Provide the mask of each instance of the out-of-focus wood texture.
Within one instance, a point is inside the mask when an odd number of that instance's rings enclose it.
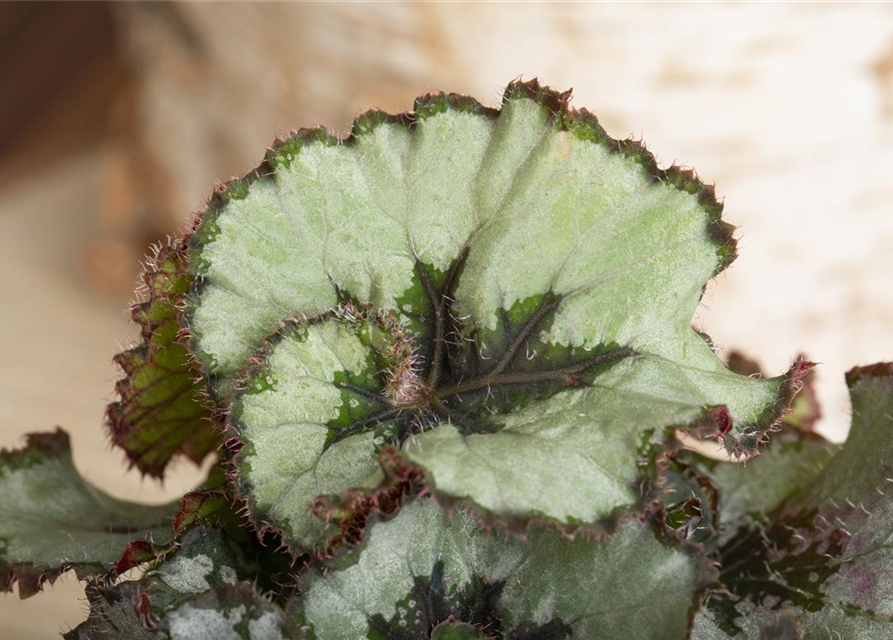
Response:
[[[214,181],[250,170],[277,132],[321,122],[343,132],[355,114],[374,106],[394,111],[410,108],[414,95],[435,88],[467,93],[495,105],[505,82],[521,74],[575,91],[575,102],[597,113],[612,136],[642,136],[663,162],[692,165],[726,197],[726,218],[740,226],[741,257],[710,289],[696,320],[719,344],[744,350],[777,374],[802,350],[823,363],[817,378],[826,416],[821,430],[839,439],[846,433],[847,398],[841,376],[850,366],[893,356],[893,6],[839,5],[320,4],[198,4],[113,5],[115,74],[96,65],[78,90],[44,111],[44,127],[80,128],[99,112],[105,120],[89,149],[82,144],[60,159],[40,135],[24,138],[34,148],[13,181],[5,180],[0,196],[0,446],[18,445],[22,433],[61,424],[72,432],[77,463],[87,477],[117,495],[158,500],[180,493],[200,475],[187,465],[179,465],[163,487],[123,474],[122,456],[106,447],[99,427],[115,374],[110,362],[118,341],[134,337],[120,309],[128,298],[120,283],[133,281],[135,260],[147,239],[177,228],[209,193]],[[78,586],[70,579],[61,587],[23,603],[10,596],[0,597],[0,638],[48,638],[83,618]],[[24,99],[27,80],[2,77],[2,101]]]

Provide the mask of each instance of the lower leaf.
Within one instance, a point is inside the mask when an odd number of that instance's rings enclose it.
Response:
[[[358,640],[368,638],[426,638],[446,622],[453,625],[437,633],[470,633],[469,624],[489,635],[520,640],[576,639],[587,640],[626,638],[665,640],[685,639],[693,609],[702,588],[714,578],[712,568],[695,548],[657,536],[651,523],[634,519],[622,523],[615,536],[594,540],[579,536],[571,541],[553,527],[534,527],[525,541],[496,532],[490,532],[466,510],[458,509],[449,515],[431,501],[418,499],[405,505],[393,518],[372,525],[363,544],[334,558],[323,570],[311,569],[300,579],[301,596],[292,604],[293,616],[318,640]]]
[[[73,465],[68,434],[60,429],[53,433],[29,434],[25,449],[0,453],[0,590],[7,591],[18,581],[20,597],[25,598],[38,592],[43,581],[52,581],[66,570],[73,569],[79,577],[102,573],[114,567],[125,547],[138,539],[160,544],[168,543],[173,535],[169,520],[178,510],[179,502],[161,506],[151,506],[117,500],[99,490],[83,479]]]
[[[255,588],[274,589],[283,578],[261,556],[233,540],[216,527],[195,526],[182,535],[177,550],[155,565],[139,580],[129,581],[110,587],[94,581],[86,587],[91,609],[89,619],[66,636],[69,640],[168,638],[172,640],[210,639],[219,640],[281,640],[298,637],[295,628],[286,619],[281,608],[261,597]]]
[[[694,640],[705,640],[720,637],[749,637],[753,628],[766,628],[781,613],[795,618],[804,637],[876,640],[893,637],[893,458],[893,364],[887,363],[853,370],[848,374],[853,410],[853,423],[847,443],[812,481],[786,500],[775,512],[738,533],[721,548],[722,580],[732,593],[727,596],[715,596],[706,602],[710,620],[698,620]],[[727,635],[718,637],[716,628]]]

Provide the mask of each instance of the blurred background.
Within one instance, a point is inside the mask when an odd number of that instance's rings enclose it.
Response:
[[[210,194],[215,182],[248,172],[279,132],[320,123],[345,133],[354,116],[373,106],[392,111],[411,109],[414,96],[434,88],[471,94],[487,105],[498,105],[503,85],[515,77],[536,78],[558,89],[574,88],[574,105],[589,107],[613,137],[642,137],[662,162],[690,165],[726,199],[726,218],[739,226],[740,259],[710,286],[694,322],[726,350],[742,349],[776,376],[802,351],[819,362],[818,391],[825,413],[819,430],[836,440],[845,438],[849,407],[842,375],[850,367],[893,357],[893,5],[589,4],[342,4],[4,3],[0,5],[0,447],[20,446],[22,433],[62,426],[72,434],[76,465],[88,479],[116,496],[158,502],[181,495],[202,473],[186,463],[175,466],[163,485],[128,474],[121,452],[110,450],[101,425],[117,374],[110,358],[137,336],[124,314],[147,244],[178,231]],[[15,640],[54,638],[86,617],[82,590],[70,576],[28,601],[0,594],[0,637]]]

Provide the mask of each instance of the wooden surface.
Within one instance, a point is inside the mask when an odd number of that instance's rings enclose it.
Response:
[[[131,142],[111,141],[59,163],[35,168],[0,194],[0,446],[20,445],[22,433],[62,425],[72,433],[76,464],[89,479],[117,496],[156,501],[182,493],[200,474],[180,464],[163,486],[125,474],[121,454],[109,449],[100,427],[116,374],[109,360],[135,334],[122,311],[128,296],[100,294],[91,276],[90,247],[119,228],[107,220],[126,208],[151,203],[154,228],[172,227],[200,205],[214,181],[250,169],[277,132],[322,121],[343,132],[354,115],[373,105],[395,111],[411,107],[413,95],[435,88],[467,93],[495,105],[505,82],[521,74],[575,92],[574,104],[592,109],[614,137],[641,136],[665,165],[675,161],[692,166],[726,198],[726,218],[739,226],[741,258],[711,286],[695,321],[722,346],[741,349],[763,362],[769,373],[780,373],[800,351],[823,363],[817,377],[826,417],[821,430],[839,440],[845,435],[848,409],[843,374],[850,366],[893,357],[893,5],[422,5],[192,5],[171,8],[123,7],[118,15],[123,45],[134,66],[138,89]],[[82,592],[70,577],[59,586],[26,602],[0,595],[0,638],[15,640],[50,638],[84,618]],[[131,255],[124,250],[100,258],[133,277]]]

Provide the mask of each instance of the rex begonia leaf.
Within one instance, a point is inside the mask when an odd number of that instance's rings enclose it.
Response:
[[[734,533],[738,527],[763,518],[771,513],[787,499],[803,488],[811,485],[823,472],[827,463],[840,451],[840,446],[829,442],[816,433],[792,428],[785,428],[773,437],[770,445],[759,454],[744,463],[709,459],[690,452],[677,456],[682,460],[695,466],[718,490],[720,497],[720,509],[719,526],[723,531],[724,537]]]
[[[674,514],[684,510],[692,494],[702,502],[716,503],[714,509],[706,509],[701,513],[692,513],[698,518],[680,518],[688,526],[696,525],[704,541],[709,540],[711,550],[714,543],[724,543],[741,528],[766,517],[788,498],[813,482],[840,448],[813,431],[815,422],[821,414],[813,384],[813,370],[802,378],[803,387],[778,425],[780,432],[774,435],[770,446],[763,448],[757,455],[745,460],[719,460],[706,457],[694,451],[683,451],[675,454],[663,473],[672,494],[663,498],[671,520]],[[759,364],[737,352],[731,352],[726,365],[732,370],[743,375],[762,376]]]
[[[136,539],[164,543],[171,540],[173,533],[169,519],[178,511],[179,503],[161,506],[150,506],[117,500],[97,489],[82,478],[73,465],[68,435],[60,429],[53,433],[29,434],[26,448],[0,453],[0,591],[10,590],[15,582],[19,582],[19,592],[22,598],[35,594],[45,580],[52,581],[65,570],[74,569],[79,576],[105,572],[113,567],[126,547]]]
[[[127,581],[114,586],[87,584],[87,594],[92,608],[88,619],[66,636],[70,640],[98,640],[106,638],[168,638],[172,640],[244,638],[248,640],[282,640],[295,636],[296,630],[286,619],[281,609],[260,597],[250,583],[268,583],[270,576],[236,544],[219,530],[208,526],[196,526],[183,535],[177,548],[138,580]]]
[[[250,583],[241,582],[217,588],[194,597],[166,613],[156,627],[171,640],[272,640],[305,640],[286,618],[281,608],[271,603],[259,594]]]
[[[852,370],[847,376],[852,402],[853,422],[847,442],[810,484],[786,500],[776,511],[748,530],[741,531],[721,549],[722,581],[732,591],[730,596],[714,596],[708,601],[713,625],[732,637],[748,637],[748,630],[765,624],[772,616],[787,612],[796,619],[801,633],[807,638],[858,638],[862,640],[879,640],[893,636],[893,439],[893,364],[887,363]]]
[[[364,319],[332,318],[288,327],[233,408],[232,420],[246,446],[236,459],[242,470],[240,482],[251,486],[244,489],[255,512],[284,530],[289,541],[305,548],[317,546],[334,533],[335,527],[313,513],[313,503],[322,495],[337,495],[363,483],[379,470],[376,447],[397,435],[402,426],[382,415],[388,411],[396,418],[402,412],[388,405],[378,372],[385,367],[393,339],[378,323]],[[365,428],[366,420],[375,428]]]
[[[241,580],[258,580],[261,572],[259,564],[247,554],[243,546],[233,541],[220,530],[214,527],[201,525],[189,529],[182,537],[175,551],[149,570],[140,581],[153,615],[159,615],[189,598],[219,587],[235,584]],[[269,579],[263,575],[264,582]]]
[[[778,610],[764,609],[759,616],[745,613],[744,603],[739,603],[736,622],[740,624],[739,631],[731,633],[724,629],[719,620],[729,613],[718,613],[705,608],[699,611],[695,619],[690,636],[690,640],[727,640],[731,637],[747,638],[749,640],[804,640],[797,617],[794,611],[787,609]],[[840,638],[830,635],[835,640],[843,640],[846,636]],[[819,635],[818,638],[830,637]]]
[[[465,97],[437,94],[418,99],[414,113],[393,118],[374,111],[357,119],[351,137],[340,141],[320,129],[298,133],[275,147],[258,170],[220,192],[199,220],[190,241],[190,269],[196,280],[185,309],[193,347],[215,395],[235,399],[233,426],[244,448],[236,462],[257,523],[286,530],[290,542],[303,547],[321,545],[327,529],[307,512],[318,497],[367,484],[381,444],[398,446],[407,460],[423,469],[429,487],[442,502],[469,502],[484,516],[523,528],[531,519],[546,518],[567,526],[611,522],[653,500],[655,477],[646,461],[671,444],[676,427],[723,438],[730,452],[752,454],[785,408],[807,366],[801,362],[789,375],[761,381],[729,372],[689,323],[707,281],[734,258],[734,241],[711,189],[680,169],[661,170],[641,144],[611,140],[589,113],[568,108],[568,97],[530,83],[512,83],[498,112]],[[349,323],[375,324],[392,344],[364,344]],[[265,362],[245,380],[244,368],[270,336]]]
[[[240,505],[233,499],[224,465],[218,464],[211,469],[205,482],[195,490],[185,494],[180,501],[178,509],[170,520],[172,535],[171,539],[159,543],[146,540],[137,540],[128,545],[115,565],[116,574],[120,575],[133,568],[146,563],[155,562],[166,556],[181,543],[181,537],[191,529],[198,526],[211,526],[224,532],[231,541],[238,544],[249,544],[254,537],[254,533],[245,527],[245,518],[240,513]]]
[[[288,607],[294,619],[317,640],[426,639],[441,623],[472,625],[487,635],[460,635],[459,628],[441,632],[445,638],[496,637],[517,640],[599,639],[684,640],[700,590],[716,575],[702,553],[675,539],[656,534],[651,522],[632,518],[620,525],[615,535],[598,540],[579,536],[572,541],[554,527],[534,526],[525,541],[497,532],[490,532],[462,507],[449,514],[429,500],[417,499],[406,504],[392,518],[371,524],[361,545],[343,551],[322,568],[312,568],[300,578],[300,597]]]
[[[107,412],[109,431],[113,442],[124,449],[129,460],[142,472],[159,478],[174,455],[184,455],[198,464],[220,445],[220,430],[213,425],[210,413],[199,396],[203,388],[196,381],[196,372],[186,348],[180,339],[179,308],[192,280],[186,269],[186,247],[182,241],[175,241],[158,248],[148,259],[142,276],[144,301],[133,306],[131,313],[133,320],[140,325],[142,343],[117,355],[114,360],[125,374],[115,387],[121,400],[109,405]]]

